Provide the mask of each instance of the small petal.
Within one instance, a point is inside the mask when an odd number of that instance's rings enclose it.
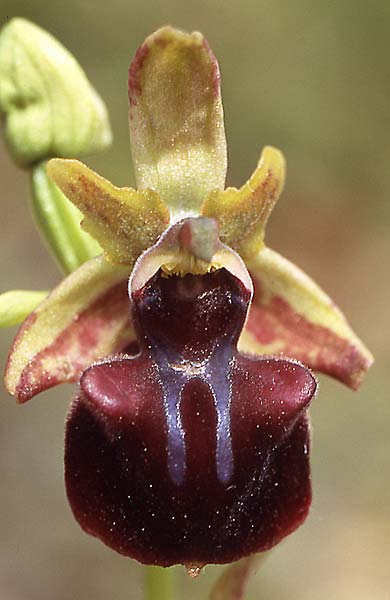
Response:
[[[147,248],[154,244],[169,224],[169,212],[157,193],[147,190],[136,191],[130,188],[118,188],[76,160],[52,159],[47,166],[47,173],[69,199],[81,210],[85,217],[82,223],[83,228],[101,244],[105,251],[107,256],[112,262],[132,265],[139,255]]]
[[[358,388],[374,359],[371,354],[351,329],[342,313],[328,296],[303,272],[290,262],[272,250],[265,247],[256,258],[246,263],[254,281],[255,292],[245,329],[240,341],[240,351],[257,354],[278,354],[298,359],[313,369],[333,376],[352,388]]]
[[[22,402],[26,401],[38,393],[62,382],[77,380],[84,369],[98,358],[119,351],[134,338],[128,309],[127,280],[130,272],[129,268],[112,266],[101,257],[89,261],[65,279],[38,307],[26,320],[19,331],[10,353],[5,375],[5,383],[9,392]]]
[[[227,162],[222,103],[220,93],[220,75],[217,61],[203,36],[197,32],[190,34],[165,26],[146,39],[144,43],[138,50],[129,72],[130,126],[133,159],[138,187],[150,188],[159,192],[168,205],[175,220],[190,214],[198,214],[203,200],[212,190],[224,188]]]
[[[46,175],[46,162],[42,162],[33,168],[31,174],[32,198],[32,208],[35,219],[41,234],[46,242],[62,270],[67,274],[73,271],[90,259],[102,253],[101,247],[89,234],[83,231],[80,225],[83,215],[64,195],[58,187]]]
[[[8,327],[20,324],[43,300],[48,295],[48,291],[36,291],[14,290],[0,294],[0,327]]]
[[[51,35],[36,25],[24,19],[14,17],[3,29],[0,35],[0,112],[5,114],[5,134],[10,151],[17,162],[23,165],[30,165],[52,156],[78,156],[91,153],[105,148],[111,143],[111,133],[105,106],[87,79],[84,73],[72,55]]]
[[[219,226],[220,236],[221,241],[234,249],[245,258],[253,256],[262,248],[264,243],[265,229],[268,219],[283,189],[285,177],[285,160],[280,151],[272,147],[265,147],[263,151],[257,168],[249,180],[240,189],[228,188],[223,191],[213,191],[203,204],[202,211],[203,216],[215,218]]]
[[[225,568],[222,574],[218,579],[212,589],[209,600],[244,600],[244,596],[250,575],[263,563],[265,559],[269,556],[270,552],[265,552],[260,554],[255,554],[234,563]]]

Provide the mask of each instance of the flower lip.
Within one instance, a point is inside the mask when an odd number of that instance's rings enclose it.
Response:
[[[182,277],[175,275],[168,277],[160,270],[146,283],[144,287],[133,294],[133,323],[139,337],[155,355],[156,363],[167,363],[180,380],[180,374],[201,375],[206,371],[206,361],[211,360],[211,355],[218,351],[218,360],[221,367],[223,362],[228,362],[232,354],[232,348],[236,345],[245,321],[251,295],[241,281],[224,268],[203,275],[188,274]],[[229,346],[227,353],[219,352],[223,345]]]
[[[132,292],[134,323],[140,344],[140,353],[137,357],[115,356],[93,365],[82,374],[79,397],[73,403],[67,425],[66,444],[66,481],[68,497],[75,515],[82,527],[119,552],[149,564],[169,565],[179,563],[201,566],[209,562],[225,563],[271,547],[296,528],[306,517],[311,497],[308,455],[309,437],[306,410],[316,390],[316,380],[309,371],[295,361],[272,358],[252,358],[239,354],[236,346],[238,334],[243,324],[251,293],[237,277],[224,268],[202,275],[166,276],[161,268],[140,288]]]

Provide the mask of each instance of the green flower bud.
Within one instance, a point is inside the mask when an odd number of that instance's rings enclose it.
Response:
[[[84,73],[72,55],[52,36],[34,24],[20,18],[14,18],[6,25],[0,34],[0,112],[5,114],[5,134],[10,153],[19,164],[28,166],[43,159],[55,156],[72,157],[95,152],[108,146],[111,141],[111,132],[105,105],[87,79]]]

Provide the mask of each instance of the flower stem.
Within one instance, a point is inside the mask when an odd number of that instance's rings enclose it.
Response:
[[[174,573],[172,568],[166,568],[150,566],[145,568],[144,581],[144,600],[173,600],[174,596],[173,583]]]
[[[32,198],[32,210],[39,230],[63,271],[67,274],[73,271],[86,261],[102,252],[102,250],[95,240],[79,227],[84,215],[64,196],[61,190],[47,177],[45,160],[34,167],[31,174]]]

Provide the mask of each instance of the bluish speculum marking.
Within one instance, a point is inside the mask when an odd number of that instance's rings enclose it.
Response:
[[[118,355],[91,366],[81,376],[79,397],[73,402],[67,425],[66,444],[66,472],[67,492],[75,515],[84,528],[118,551],[148,564],[203,564],[211,562],[230,562],[246,555],[267,550],[303,522],[309,508],[311,495],[308,453],[309,436],[306,409],[316,389],[315,379],[304,367],[288,359],[248,357],[239,353],[236,346],[250,300],[251,291],[226,269],[202,276],[164,277],[160,271],[138,288],[132,287],[133,319],[140,348],[138,356]]]
[[[165,277],[160,271],[134,297],[134,316],[144,348],[158,368],[163,392],[167,432],[167,449],[168,471],[173,482],[180,486],[185,479],[187,462],[185,433],[181,417],[181,403],[183,392],[187,384],[194,379],[202,380],[209,388],[216,412],[215,451],[217,477],[221,484],[227,485],[233,476],[234,462],[231,439],[230,414],[231,396],[230,367],[236,353],[236,344],[244,322],[250,294],[238,279],[223,269],[217,272],[204,275],[193,275]]]

